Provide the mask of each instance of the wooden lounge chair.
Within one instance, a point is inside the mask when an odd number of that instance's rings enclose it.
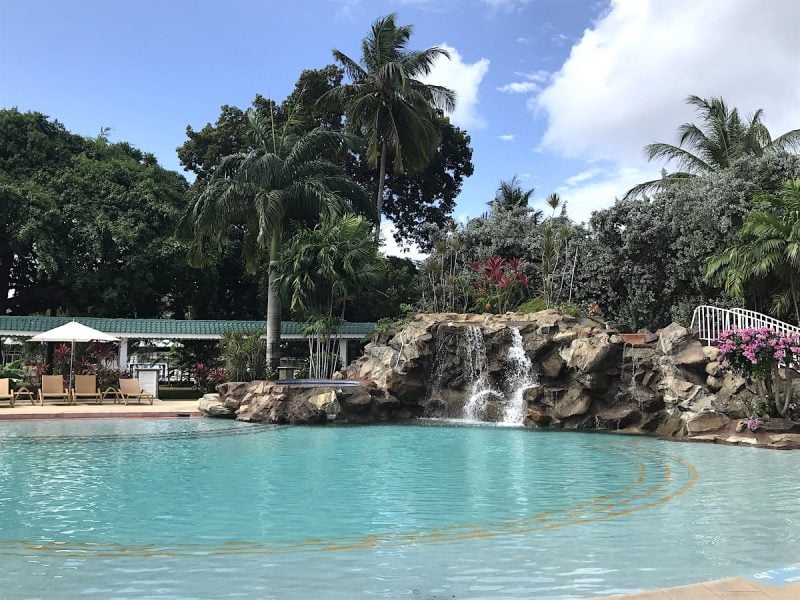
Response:
[[[43,375],[41,388],[39,389],[38,396],[41,405],[43,405],[45,400],[50,399],[61,400],[65,400],[68,404],[72,403],[71,393],[66,389],[63,376],[59,375]]]
[[[118,396],[127,406],[129,399],[136,399],[138,404],[143,399],[148,400],[151,406],[153,404],[154,396],[149,392],[142,390],[137,379],[123,378],[119,379]]]
[[[80,399],[94,399],[97,404],[102,404],[103,399],[102,395],[97,387],[96,375],[75,375],[75,381],[74,388],[72,392],[72,399],[74,404]]]
[[[0,401],[9,401],[9,406],[13,408],[15,404],[15,397],[14,392],[10,390],[10,381],[8,378],[0,379]]]

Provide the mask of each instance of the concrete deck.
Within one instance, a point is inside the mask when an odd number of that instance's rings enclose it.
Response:
[[[152,417],[156,418],[185,417],[199,417],[203,415],[198,411],[196,401],[163,401],[156,399],[152,406],[148,403],[115,404],[111,401],[107,401],[102,404],[80,404],[72,405],[58,404],[32,405],[27,399],[19,399],[14,407],[0,406],[0,421],[8,420],[80,418],[133,418]]]

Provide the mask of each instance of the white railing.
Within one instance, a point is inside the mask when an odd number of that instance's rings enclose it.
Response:
[[[766,327],[780,334],[788,336],[800,334],[800,327],[794,326],[769,316],[749,310],[738,308],[728,309],[705,305],[697,307],[694,311],[690,328],[698,330],[698,339],[710,343],[719,338],[719,334],[723,331],[733,329],[759,328]]]

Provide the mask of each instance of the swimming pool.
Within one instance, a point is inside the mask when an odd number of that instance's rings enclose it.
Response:
[[[800,454],[616,436],[532,431],[510,428],[427,426],[279,427],[210,420],[125,420],[0,422],[0,579],[3,598],[383,598],[576,598],[678,584],[756,571],[797,561],[800,550],[800,519],[796,508]]]

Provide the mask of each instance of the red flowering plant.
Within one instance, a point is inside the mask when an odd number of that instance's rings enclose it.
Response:
[[[227,371],[223,368],[216,368],[209,371],[208,375],[208,379],[214,390],[217,385],[224,383],[228,381],[228,375]]]
[[[69,370],[71,350],[67,344],[60,344],[54,349],[53,356],[53,370],[54,374],[69,375]]]
[[[507,260],[497,256],[492,256],[484,262],[474,261],[470,264],[470,268],[475,274],[473,285],[475,301],[475,307],[478,312],[486,312],[503,313],[522,302],[529,284],[528,276],[524,273],[525,261],[519,258],[514,258]]]
[[[760,399],[759,406],[755,407],[756,414],[771,414],[775,416],[792,416],[796,407],[792,399],[793,390],[792,379],[787,376],[786,369],[800,364],[800,335],[782,335],[766,327],[757,329],[742,329],[723,331],[715,343],[720,351],[717,360],[722,367],[744,376],[755,386]]]

